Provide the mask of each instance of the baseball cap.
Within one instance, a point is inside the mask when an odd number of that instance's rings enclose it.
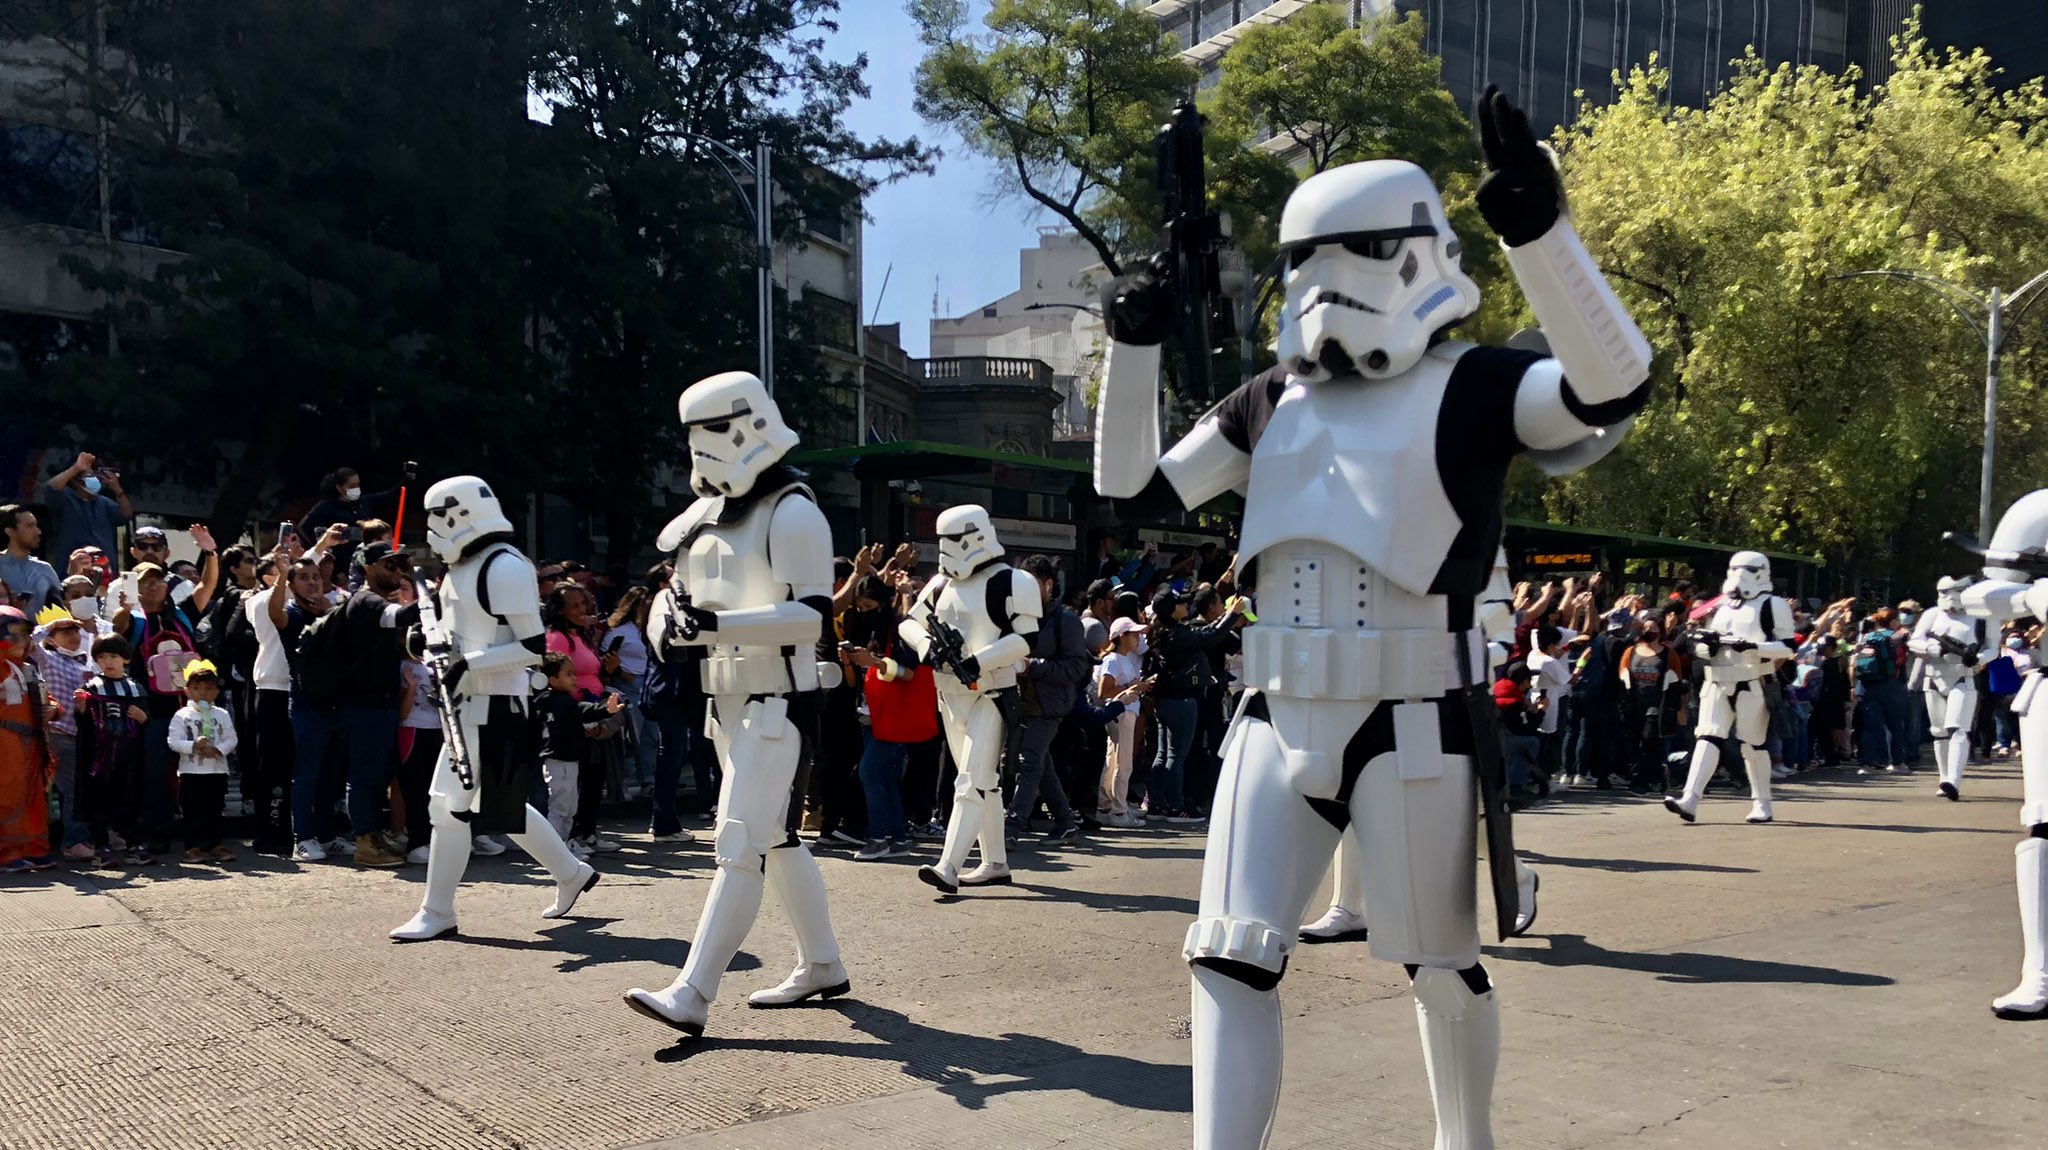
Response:
[[[1155,594],[1150,605],[1155,618],[1166,618],[1170,616],[1174,607],[1185,601],[1184,596],[1169,587],[1162,589]]]
[[[139,580],[153,575],[160,578],[168,576],[163,566],[153,562],[144,562],[136,565],[130,571]]]
[[[1116,580],[1111,578],[1098,578],[1089,584],[1086,590],[1086,596],[1091,601],[1107,598],[1113,598],[1121,584]]]
[[[1110,635],[1113,640],[1129,633],[1144,633],[1147,629],[1146,625],[1127,617],[1119,617],[1110,625]]]
[[[167,536],[164,530],[159,526],[146,525],[134,529],[131,533],[131,541],[151,540],[156,541],[167,541]]]
[[[404,553],[397,550],[389,541],[376,541],[362,547],[358,553],[361,564],[366,567],[383,562],[394,557],[406,560]]]

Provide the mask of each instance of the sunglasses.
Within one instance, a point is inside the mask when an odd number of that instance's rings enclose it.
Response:
[[[412,565],[409,559],[402,557],[392,557],[379,562],[378,566],[391,571],[403,571],[410,570]]]
[[[160,540],[137,540],[132,545],[135,549],[141,551],[168,552],[168,543]]]

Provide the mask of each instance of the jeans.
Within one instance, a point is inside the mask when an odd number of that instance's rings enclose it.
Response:
[[[431,780],[444,744],[444,734],[440,729],[415,728],[410,743],[398,767],[398,778],[405,814],[408,851],[429,845],[431,834],[430,805]]]
[[[659,728],[650,718],[641,705],[645,676],[620,681],[615,688],[627,704],[626,711],[633,744],[633,750],[626,764],[626,781],[647,784],[656,779],[659,766]]]
[[[1985,705],[1990,709],[1994,723],[1996,745],[2009,749],[2018,743],[2018,718],[2010,709],[2015,696],[2009,695],[1997,695],[1986,698]]]
[[[905,769],[908,759],[909,745],[876,739],[871,729],[863,729],[864,747],[858,770],[867,803],[869,838],[880,840],[907,840],[908,830],[901,789]]]
[[[1540,750],[1540,740],[1534,735],[1506,734],[1503,741],[1507,756],[1508,783],[1511,788],[1528,788],[1534,786],[1534,772]]]
[[[1158,749],[1146,787],[1148,812],[1153,815],[1181,812],[1184,801],[1183,791],[1185,762],[1198,722],[1197,701],[1189,698],[1163,698],[1155,701],[1154,710],[1158,731]]]
[[[1786,718],[1788,733],[1784,742],[1783,762],[1787,765],[1795,768],[1804,768],[1812,760],[1812,750],[1810,730],[1811,704],[1794,704],[1788,707]]]
[[[1903,683],[1894,679],[1865,684],[1865,702],[1866,734],[1864,763],[1869,766],[1912,765],[1918,761],[1918,745],[1912,741],[1912,716],[1915,710],[1914,702]]]
[[[655,742],[655,733],[659,736],[658,753],[654,761],[651,832],[656,835],[674,834],[682,829],[678,808],[678,791],[684,762],[689,757],[693,742],[703,737],[689,725],[681,709],[673,704],[654,704],[646,710],[650,721],[643,747]],[[699,780],[700,788],[709,780]]]
[[[1009,753],[1014,765],[1016,785],[1009,811],[1010,818],[1020,824],[1028,824],[1042,792],[1057,828],[1063,830],[1075,826],[1075,820],[1058,773],[1049,767],[1051,745],[1061,726],[1062,717],[1037,716],[1022,718],[1010,739]]]
[[[56,788],[59,796],[61,821],[52,837],[52,847],[60,849],[92,841],[92,832],[87,822],[79,817],[80,803],[84,790],[80,784],[75,735],[52,730],[48,734],[48,741],[56,766]]]
[[[295,756],[290,799],[291,803],[293,836],[298,841],[326,841],[335,831],[331,810],[323,800],[332,780],[344,772],[345,750],[339,709],[311,706],[294,700],[290,708]]]
[[[1605,782],[1611,773],[1620,733],[1619,717],[1613,703],[1590,697],[1573,697],[1568,714],[1570,726],[1565,753],[1569,774]]]
[[[343,707],[338,710],[337,718],[347,750],[348,810],[351,834],[358,837],[375,833],[384,828],[383,807],[386,794],[395,776],[398,712],[396,705],[385,707]]]

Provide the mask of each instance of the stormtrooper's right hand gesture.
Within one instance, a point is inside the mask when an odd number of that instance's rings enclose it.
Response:
[[[1175,329],[1176,313],[1169,262],[1162,253],[1155,256],[1143,269],[1113,279],[1102,291],[1102,309],[1108,334],[1114,342],[1137,346],[1155,346],[1165,343]]]
[[[1524,111],[1515,107],[1493,84],[1488,86],[1477,108],[1483,152],[1488,170],[1474,197],[1485,220],[1509,247],[1519,247],[1543,236],[1566,211],[1563,183],[1551,151],[1539,140]]]

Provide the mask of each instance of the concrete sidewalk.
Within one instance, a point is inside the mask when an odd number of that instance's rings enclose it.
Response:
[[[381,938],[417,902],[419,869],[370,873],[335,864],[160,868],[147,876],[4,879],[0,899],[0,1148],[201,1147],[842,1148],[939,1146],[1184,1148],[1189,1144],[1188,979],[1177,953],[1198,885],[1200,835],[1162,831],[1107,833],[1081,849],[1017,855],[1019,886],[941,902],[910,873],[917,860],[823,861],[856,995],[820,1010],[746,1011],[745,992],[778,980],[792,959],[786,927],[772,901],[724,989],[706,1041],[684,1047],[618,1002],[626,986],[665,984],[682,956],[711,873],[705,847],[663,848],[631,835],[573,921],[538,920],[547,889],[528,862],[477,859],[461,901],[462,941],[396,948]],[[1527,859],[1545,875],[1537,936],[1487,951],[1504,1004],[1505,1043],[1495,1112],[1502,1147],[2039,1147],[2048,1027],[1996,1022],[1985,1004],[2014,983],[2019,950],[2012,880],[2018,765],[1976,770],[1961,805],[1935,799],[1930,779],[1821,777],[1782,786],[1777,826],[1742,825],[1747,802],[1713,796],[1692,828],[1640,798],[1580,794],[1517,820]],[[1274,1147],[1428,1147],[1434,1135],[1411,1003],[1400,970],[1344,945],[1304,948],[1284,982],[1290,1062]]]

